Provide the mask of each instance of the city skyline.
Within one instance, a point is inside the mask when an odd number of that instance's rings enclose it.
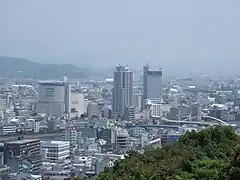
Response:
[[[0,32],[0,55],[7,56],[25,58],[33,61],[53,63],[67,63],[104,68],[114,67],[117,63],[127,64],[131,67],[140,69],[143,64],[150,61],[153,66],[162,67],[166,73],[170,72],[174,73],[195,72],[226,72],[237,71],[236,65],[239,61],[240,55],[237,49],[240,36],[238,32],[240,28],[235,22],[238,14],[239,1],[234,0],[230,2],[214,0],[210,2],[205,0],[200,2],[186,1],[176,2],[173,7],[171,2],[152,1],[151,3],[141,0],[114,2],[107,0],[99,2],[94,2],[78,1],[74,0],[70,3],[65,1],[44,1],[35,2],[26,0],[19,3],[16,1],[4,1],[0,3],[0,24],[1,28]]]
[[[103,180],[114,179],[219,179],[240,179],[240,165],[238,160],[240,151],[240,75],[238,67],[240,66],[240,52],[238,48],[240,40],[238,21],[240,1],[208,0],[199,1],[185,0],[180,1],[138,0],[124,0],[120,1],[106,0],[97,1],[61,0],[44,0],[38,1],[24,0],[0,1],[0,173],[0,180],[19,179],[41,180],[46,179],[70,179],[74,180],[93,179]]]

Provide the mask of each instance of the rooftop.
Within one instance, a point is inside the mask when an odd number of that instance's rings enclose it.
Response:
[[[65,145],[70,143],[67,141],[41,141],[41,143],[43,143],[55,145]]]
[[[39,140],[37,139],[22,139],[20,140],[12,140],[5,143],[10,144],[21,144],[28,143]]]

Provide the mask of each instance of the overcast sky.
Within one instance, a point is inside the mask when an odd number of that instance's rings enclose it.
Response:
[[[177,69],[186,70],[183,68],[187,67],[197,71],[209,69],[218,67],[230,69],[236,67],[233,62],[240,64],[240,27],[239,23],[240,11],[240,0],[234,0],[119,0],[4,0],[0,0],[0,55],[26,58],[30,60],[47,63],[69,63],[91,65],[99,67],[110,67],[120,63],[139,68],[144,64],[149,62],[154,66],[158,66],[173,71]]]

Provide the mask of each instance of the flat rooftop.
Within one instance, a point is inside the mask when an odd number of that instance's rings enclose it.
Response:
[[[69,141],[40,141],[47,144],[53,144],[60,145],[64,145],[69,144]]]
[[[37,139],[23,139],[19,140],[15,140],[7,141],[4,143],[11,144],[21,144],[28,143],[39,140]]]

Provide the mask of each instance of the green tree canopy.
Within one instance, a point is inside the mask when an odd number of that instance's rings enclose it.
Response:
[[[219,127],[205,129],[199,132],[192,131],[183,135],[175,144],[167,146],[161,149],[148,149],[142,154],[138,153],[134,151],[130,152],[127,158],[118,162],[111,168],[106,168],[97,178],[97,180],[172,180],[240,180],[240,137],[233,131],[231,127],[227,127],[217,126]]]

